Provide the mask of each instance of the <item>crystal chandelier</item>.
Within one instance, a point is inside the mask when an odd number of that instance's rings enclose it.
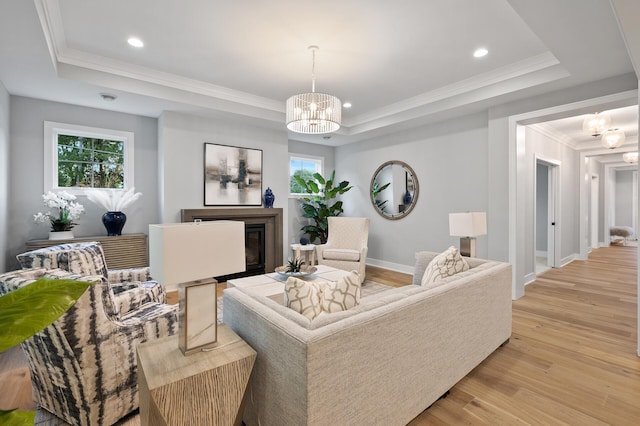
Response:
[[[308,46],[312,53],[312,88],[311,92],[298,94],[290,97],[286,103],[286,124],[288,129],[294,132],[308,134],[324,134],[334,132],[340,128],[341,122],[341,102],[337,97],[323,93],[319,93],[315,91],[315,53],[319,48],[316,46]]]
[[[610,116],[606,114],[602,113],[596,113],[587,115],[583,123],[583,130],[590,133],[591,135],[595,137],[599,136],[605,131],[609,128],[611,121]]]
[[[625,139],[625,135],[624,131],[617,129],[610,129],[602,134],[602,143],[604,147],[611,149],[618,148],[624,143]]]
[[[628,163],[633,164],[639,163],[638,162],[638,153],[637,151],[635,152],[628,152],[623,154],[623,160]]]

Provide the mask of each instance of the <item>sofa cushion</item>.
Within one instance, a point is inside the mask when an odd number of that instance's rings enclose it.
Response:
[[[457,274],[457,273],[469,270],[469,265],[462,257],[458,251],[453,245],[447,250],[433,258],[427,267],[421,280],[421,286],[431,287],[448,277]]]
[[[289,277],[285,283],[284,300],[285,306],[296,311],[311,320],[315,319],[323,313],[332,313],[346,311],[358,305],[360,301],[361,291],[361,287],[359,275],[355,270],[335,282],[329,281],[309,282],[293,277]]]
[[[324,249],[322,253],[322,258],[329,260],[356,261],[360,261],[360,251],[356,250],[348,249]]]

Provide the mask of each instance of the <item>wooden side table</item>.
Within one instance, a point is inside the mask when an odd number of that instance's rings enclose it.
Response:
[[[141,425],[241,425],[245,394],[248,382],[256,357],[256,352],[229,328],[224,325],[218,325],[218,346],[209,352],[199,352],[185,357],[179,350],[177,335],[142,344],[137,347],[140,412]]]
[[[294,252],[296,258],[301,258],[301,252],[304,252],[305,256],[305,265],[312,266],[316,264],[315,257],[315,244],[308,244],[304,245],[296,243],[295,244],[291,244],[291,248]]]

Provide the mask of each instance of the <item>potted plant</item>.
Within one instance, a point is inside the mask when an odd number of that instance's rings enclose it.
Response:
[[[335,201],[336,197],[347,192],[352,188],[347,181],[343,181],[334,186],[335,169],[327,179],[318,173],[314,173],[311,178],[305,180],[299,176],[294,176],[303,193],[310,194],[299,199],[302,201],[303,216],[313,220],[313,224],[306,225],[300,229],[309,235],[310,241],[320,240],[321,245],[326,243],[328,234],[328,222],[327,218],[333,216],[338,216],[343,212],[342,201]]]
[[[80,204],[75,202],[76,198],[73,194],[63,191],[59,193],[49,191],[42,196],[44,205],[54,210],[54,213],[50,212],[45,213],[39,212],[33,216],[36,223],[42,223],[49,222],[51,226],[49,237],[50,240],[63,239],[69,239],[73,238],[72,228],[78,224],[74,222],[84,211],[84,207]]]
[[[65,279],[56,280],[48,279],[39,279],[7,294],[0,296],[0,353],[22,342],[53,323],[75,303],[92,283]],[[35,411],[0,410],[0,424],[23,425],[34,424]]]

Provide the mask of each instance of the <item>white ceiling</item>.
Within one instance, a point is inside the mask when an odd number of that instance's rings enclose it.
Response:
[[[311,55],[306,46],[317,44],[320,48],[316,57],[317,90],[327,92],[354,106],[343,111],[343,128],[330,139],[290,134],[292,139],[335,145],[357,141],[373,135],[452,116],[477,111],[490,105],[632,72],[633,68],[610,1],[602,0],[403,0],[395,2],[364,0],[326,0],[320,3],[307,0],[250,1],[172,0],[123,0],[101,1],[73,0],[3,0],[0,6],[0,79],[12,94],[157,117],[165,110],[244,120],[278,128],[284,127],[284,102],[290,95],[310,90]],[[146,42],[143,49],[130,48],[125,40],[134,34]],[[481,59],[472,58],[472,51],[481,46],[489,48],[489,55]],[[557,132],[572,132],[570,124],[549,123]],[[118,95],[116,102],[105,102],[98,96],[102,91]],[[578,142],[581,136],[568,134]]]

